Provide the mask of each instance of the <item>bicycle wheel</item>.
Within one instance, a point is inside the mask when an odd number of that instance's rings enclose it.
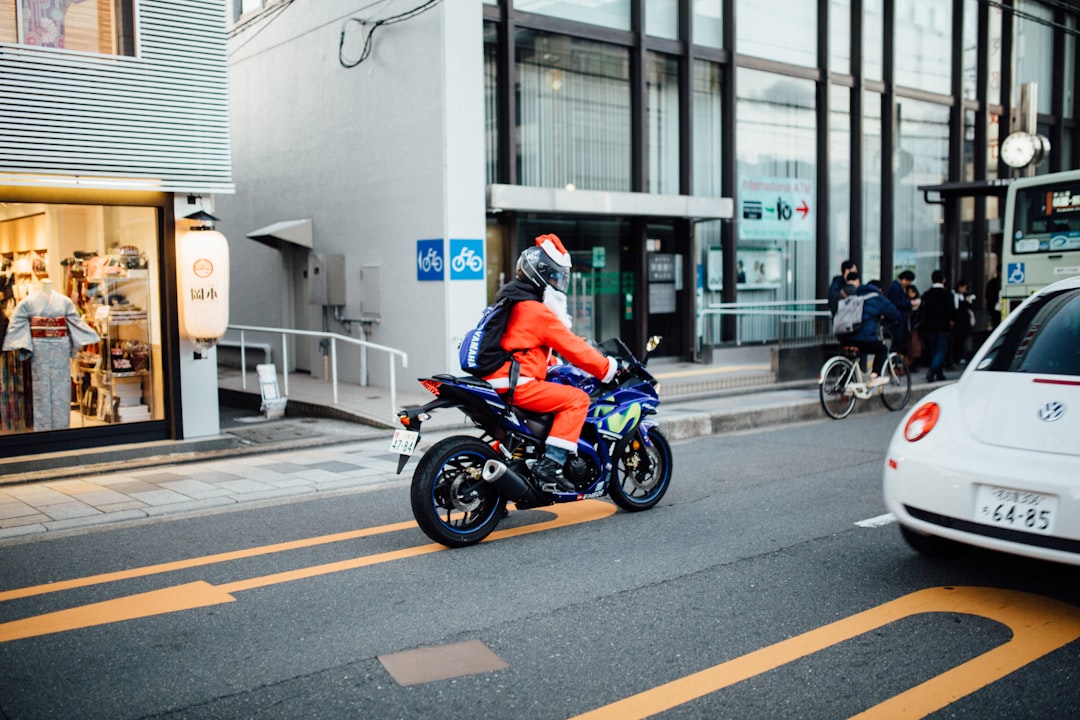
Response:
[[[904,360],[896,353],[890,353],[883,369],[884,376],[889,380],[888,384],[880,386],[881,399],[883,403],[889,410],[894,411],[903,409],[909,401],[911,393],[911,380],[910,371]]]
[[[819,381],[819,391],[821,404],[826,413],[834,419],[843,419],[851,413],[856,400],[854,393],[847,389],[854,366],[853,361],[847,358],[838,356],[827,361],[820,372]]]

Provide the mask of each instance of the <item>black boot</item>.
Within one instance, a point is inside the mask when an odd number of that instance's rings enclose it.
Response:
[[[541,483],[541,488],[546,492],[560,491],[565,492],[576,492],[576,488],[573,482],[565,476],[562,465],[552,458],[545,455],[542,459],[533,466],[533,474]]]

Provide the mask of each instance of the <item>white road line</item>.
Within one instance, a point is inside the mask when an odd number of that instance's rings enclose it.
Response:
[[[897,519],[895,515],[891,513],[887,513],[882,515],[856,522],[855,525],[866,528],[872,528],[884,526],[896,522]]]

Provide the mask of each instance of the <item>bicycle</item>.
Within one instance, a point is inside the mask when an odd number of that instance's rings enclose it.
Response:
[[[870,399],[875,393],[879,395],[885,407],[892,411],[902,410],[908,403],[911,393],[911,380],[909,368],[903,358],[896,352],[889,351],[881,375],[889,381],[876,387],[869,387],[862,369],[858,347],[842,345],[840,354],[827,359],[819,372],[819,392],[821,405],[827,414],[834,419],[845,419],[852,411],[857,399]],[[886,348],[892,344],[886,339]]]

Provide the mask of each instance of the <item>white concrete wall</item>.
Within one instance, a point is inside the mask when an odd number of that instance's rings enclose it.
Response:
[[[474,324],[486,300],[484,281],[418,282],[416,267],[416,240],[440,238],[485,238],[482,0],[454,0],[401,23],[379,27],[374,36],[371,56],[351,70],[339,63],[339,40],[345,31],[345,60],[358,58],[368,26],[348,21],[350,17],[379,18],[349,11],[364,4],[339,0],[290,8],[264,27],[259,22],[230,40],[235,195],[217,197],[218,228],[230,238],[232,251],[232,323],[294,327],[295,315],[310,325],[321,324],[319,308],[307,308],[305,296],[294,313],[289,296],[289,265],[284,254],[243,237],[249,232],[280,220],[312,217],[315,251],[346,256],[347,294],[343,317],[360,316],[360,265],[380,265],[382,293],[381,318],[368,340],[408,352],[409,368],[397,374],[399,386],[412,385],[419,375],[457,370],[456,342]],[[386,386],[390,370],[384,354],[369,354],[370,383]],[[339,349],[341,380],[357,381],[358,354]],[[349,332],[333,321],[329,330],[360,337],[358,324]],[[312,371],[318,375],[322,369],[313,352]]]

